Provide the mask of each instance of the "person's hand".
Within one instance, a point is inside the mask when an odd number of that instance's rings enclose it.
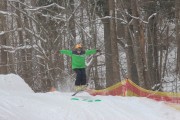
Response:
[[[101,52],[101,50],[97,49],[96,52]]]
[[[58,51],[56,51],[55,50],[54,55],[58,54]]]

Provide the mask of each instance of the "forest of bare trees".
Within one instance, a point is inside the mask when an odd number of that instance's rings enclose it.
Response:
[[[96,89],[100,89],[113,85],[122,80],[128,78],[137,84],[144,88],[154,90],[164,90],[163,85],[171,85],[171,91],[176,92],[180,89],[179,81],[180,83],[180,1],[178,0],[0,0],[0,74],[5,74],[14,73],[21,76],[35,92],[44,92],[48,91],[53,87],[57,88],[65,86],[68,86],[67,81],[72,82],[75,80],[74,73],[71,68],[71,59],[58,53],[59,50],[64,49],[72,49],[75,44],[81,42],[86,49],[100,49],[101,53],[89,57],[87,60],[88,65],[86,70],[87,70],[88,79],[93,81]]]

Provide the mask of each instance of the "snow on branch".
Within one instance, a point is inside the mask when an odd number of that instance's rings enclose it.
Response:
[[[103,54],[101,52],[100,54],[92,55],[88,57],[85,64],[86,64],[88,70],[94,63],[95,58],[96,58],[101,55]],[[88,62],[87,63],[87,61],[88,61]]]
[[[7,50],[4,50],[10,53],[13,53],[17,51],[18,50],[27,49],[31,49],[33,46],[29,45],[22,46],[18,47],[8,46],[4,45],[0,45],[1,50],[3,48]],[[34,46],[34,47],[35,47],[36,46]]]
[[[109,19],[113,17],[111,16],[106,16],[101,19]]]
[[[91,35],[84,30],[81,26],[82,25],[78,25],[80,24],[76,21],[75,21],[77,25],[81,28],[88,37],[92,39]]]
[[[44,57],[40,55],[36,55],[36,57],[44,60],[46,59]]]
[[[121,18],[114,17],[110,16],[104,16],[106,17],[99,18],[95,20],[94,21],[106,19],[114,19],[122,21],[121,23],[123,24],[127,24],[127,21]]]
[[[93,55],[88,58],[90,59],[88,63],[86,60],[86,63],[85,63],[87,67],[91,65],[93,61],[94,58]]]
[[[74,13],[75,15],[75,13],[78,9],[80,7],[81,3],[78,5],[77,6],[72,13],[67,20],[68,22],[72,17]]]
[[[9,2],[15,2],[29,8],[31,8],[31,6],[30,6],[25,2],[24,2],[21,0],[22,1],[18,0],[8,0]],[[11,4],[12,3],[10,3],[10,4]]]
[[[60,15],[54,16],[50,15],[46,15],[41,13],[43,17],[50,18],[53,20],[57,20],[66,21],[65,18],[61,17],[58,16]]]
[[[25,30],[33,35],[37,38],[44,42],[48,42],[40,36],[34,33],[34,32],[27,28],[25,28]]]
[[[28,17],[41,27],[45,33],[48,33],[45,28],[40,24],[42,23],[40,23],[33,17],[29,15],[25,12],[19,9],[14,5],[10,3],[11,6],[20,12],[24,15]]]
[[[4,30],[3,32],[2,30],[0,33],[0,36],[5,34]]]
[[[55,7],[62,9],[66,9],[64,7],[57,5],[59,4],[53,3],[52,4],[45,6],[38,7],[34,8],[26,9],[24,10],[37,11],[43,9],[50,8],[48,7],[57,6]]]
[[[21,28],[17,28],[17,29],[6,31],[0,31],[0,36],[5,34],[8,33],[17,31],[21,31],[23,29]]]
[[[7,15],[11,16],[12,15],[17,17],[18,15],[17,14],[5,11],[1,11],[0,9],[0,16],[2,14],[3,15]]]
[[[148,22],[143,20],[139,17],[137,17],[133,16],[126,12],[126,14],[128,14],[131,18],[139,20],[144,23],[148,24]]]
[[[153,13],[150,17],[149,15],[148,21],[148,23],[150,19],[157,15],[157,13]]]
[[[139,20],[144,23],[148,24],[150,19],[155,16],[158,14],[156,13],[154,13],[148,17],[148,21],[145,21],[139,17],[136,17],[131,15],[127,12],[125,13],[131,17],[131,18]],[[131,22],[132,22],[132,21],[131,20]]]

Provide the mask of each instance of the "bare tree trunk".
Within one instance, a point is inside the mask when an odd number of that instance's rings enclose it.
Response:
[[[105,56],[106,72],[106,78],[107,86],[110,86],[114,83],[107,83],[113,79],[113,74],[111,73],[113,73],[112,69],[113,71],[112,63],[112,59],[111,59],[112,57],[111,52],[112,54],[111,46],[110,31],[110,20],[109,22],[108,18],[102,20],[104,27],[104,35],[105,51]],[[104,16],[109,16],[109,11],[108,0],[105,0],[104,3],[104,9],[103,7],[104,12]]]
[[[148,69],[149,77],[149,81],[151,81],[151,84],[149,84],[146,86],[150,89],[154,84],[158,84],[160,82],[159,79],[159,74],[158,53],[157,44],[158,46],[157,36],[157,32],[156,34],[157,30],[156,22],[157,22],[155,18],[151,19],[149,24],[148,27],[148,35],[149,33],[148,38]]]
[[[127,77],[137,84],[138,86],[139,82],[138,80],[138,76],[135,60],[134,55],[132,38],[131,31],[133,31],[133,25],[129,24],[125,25],[120,22],[117,23],[119,23],[117,27],[118,28],[117,30],[118,34],[119,32],[118,37],[120,37],[120,40],[127,44],[126,48],[125,45],[123,46],[126,52],[127,62],[127,70],[128,72],[126,77]],[[117,1],[118,10],[118,14],[123,14],[118,16],[123,19],[126,19],[128,23],[130,22],[132,18],[130,16],[124,15],[122,11],[128,10],[126,11],[130,14],[132,14],[131,4],[131,0],[125,0],[121,1]],[[121,17],[122,15],[126,17]]]
[[[82,42],[83,45],[86,46],[91,45],[87,43],[89,42],[87,41],[85,41],[84,28],[84,23],[83,25],[84,21],[84,11],[83,6],[84,8],[83,4],[84,5],[83,1],[81,1],[80,15],[80,37],[81,37],[79,41]]]
[[[26,51],[26,49],[21,49],[18,53],[19,57],[18,55],[19,62],[20,60],[19,66],[21,70],[19,74],[20,74],[25,81],[26,81],[29,85],[31,80],[28,80],[28,76],[30,73],[29,71],[28,73],[27,62],[27,55],[28,55]],[[17,11],[16,12],[16,13],[18,16],[17,20],[16,18],[17,22],[17,27],[19,28],[23,28],[21,29],[26,30],[24,29],[29,27],[25,25],[29,24],[27,23],[28,21],[26,17],[27,16],[25,16],[20,13],[19,9],[20,10],[23,9],[24,5],[23,7],[22,4],[18,3],[16,3],[16,6],[19,10],[15,10]],[[26,36],[27,37],[28,35],[24,32],[26,34],[23,34],[23,31],[18,31],[19,45],[20,46],[22,47],[27,45],[25,44],[24,40],[27,40]],[[23,3],[24,3],[24,0],[19,0]]]
[[[108,0],[107,5],[108,3],[108,11],[109,9],[108,13],[110,17],[111,15],[111,19],[109,21],[109,28],[110,32],[109,35],[109,39],[110,43],[111,43],[109,47],[111,48],[108,49],[107,47],[106,49],[110,50],[111,54],[107,54],[106,52],[106,56],[107,55],[110,57],[111,61],[111,62],[112,67],[111,72],[105,74],[109,74],[107,75],[111,74],[113,75],[112,77],[107,79],[107,84],[105,85],[110,86],[118,82],[119,80],[120,82],[120,75],[119,62],[119,58],[117,42],[116,26],[115,19],[114,20],[115,16],[115,4],[114,0]],[[106,62],[110,62],[110,61],[108,61]],[[106,32],[105,34],[107,34]]]
[[[70,46],[73,47],[73,46],[76,42],[76,33],[75,29],[76,31],[75,26],[75,16],[73,12],[74,12],[74,3],[75,5],[74,0],[70,0],[69,2],[70,6],[69,5],[70,11],[70,12],[72,15],[69,21],[69,25],[70,39],[71,37],[70,42]]]
[[[134,55],[133,44],[133,40],[132,42],[133,38],[130,36],[132,36],[130,32],[131,31],[133,31],[133,25],[129,24],[131,25],[127,25],[125,30],[125,32],[126,30],[125,35],[127,42],[126,54],[127,58],[128,74],[128,78],[130,79],[138,85],[139,85],[139,81],[137,69]],[[125,3],[125,7],[130,15],[131,13],[132,15],[131,4],[131,0],[126,0],[128,1],[124,2]],[[129,22],[131,21],[131,17],[127,16],[127,21]]]
[[[115,1],[113,0],[109,0],[109,7],[110,17],[111,15],[112,19],[110,19],[110,33],[111,41],[112,57],[113,69],[114,77],[114,81],[113,85],[114,84],[122,80],[120,78],[120,74],[119,63],[120,63],[119,60],[119,52],[117,42],[117,37],[116,24],[116,20],[112,18],[116,18],[115,13]]]
[[[147,75],[148,77],[146,79],[146,86],[149,90],[150,89],[155,85],[159,84],[160,82],[159,64],[159,60],[158,51],[159,51],[158,46],[158,42],[159,44],[157,37],[158,39],[157,34],[157,30],[158,32],[157,25],[157,21],[158,21],[157,19],[158,17],[154,15],[155,16],[152,16],[149,20],[149,22],[147,26],[147,69],[148,67],[147,71]],[[150,4],[146,6],[148,7],[149,5],[152,10],[147,12],[147,16],[151,16],[156,10],[153,6],[157,5],[156,4],[156,2],[150,2],[152,3],[148,3]]]
[[[175,0],[175,17],[176,31],[176,35],[177,49],[177,67],[176,65],[177,69],[177,73],[180,77],[180,10],[179,5],[180,7],[180,1],[179,0]]]
[[[0,73],[2,74],[6,74],[8,73],[7,66],[7,51],[6,53],[5,48],[1,47],[1,53],[0,51],[1,56],[0,65]],[[6,31],[6,23],[7,25],[6,20],[6,16],[2,15],[0,15],[0,31]],[[7,7],[7,1],[5,0],[1,0],[0,3],[0,10],[6,11]],[[6,34],[4,34],[0,36],[1,38],[0,44],[5,46],[7,45],[7,41]]]
[[[16,65],[15,60],[15,56],[14,58],[15,54],[14,56],[15,53],[8,53],[8,73],[15,73],[15,67]],[[10,32],[12,33],[8,33],[8,35],[7,40],[8,38],[7,45],[9,46],[14,45],[14,38],[13,40],[15,32]],[[12,30],[13,28],[14,30],[14,24],[17,24],[13,21],[16,21],[14,17],[12,16],[8,17],[11,19],[7,22],[10,23],[12,23],[8,25],[8,29]],[[10,9],[11,11],[11,8]],[[13,39],[10,39],[11,38]]]
[[[116,7],[117,5],[117,18],[120,18],[124,19],[122,15],[122,10],[124,9],[128,9],[126,6],[126,2],[128,6],[130,3],[130,1],[128,0],[125,1],[127,2],[124,1],[123,3],[121,0],[117,0]],[[125,38],[125,33],[126,35],[125,28],[125,24],[122,24],[121,21],[117,21],[117,34],[118,40],[124,40]],[[124,7],[126,8],[121,8]]]
[[[140,24],[138,19],[134,19],[133,22],[133,30],[134,38],[133,42],[134,41],[133,45],[134,55],[136,62],[137,71],[138,73],[139,83],[141,87],[145,87],[145,77],[144,64],[145,62],[142,48],[141,47],[141,38],[142,40],[141,36],[142,38],[141,33]],[[137,0],[131,0],[132,16],[133,14],[133,16],[138,18],[139,16],[137,5]]]
[[[97,41],[98,40],[97,36],[98,32],[97,30],[97,26],[96,22],[97,24],[96,18],[97,20],[95,8],[96,7],[98,6],[92,6],[88,1],[84,1],[84,4],[87,6],[85,6],[87,13],[90,31],[89,30],[91,37],[92,35],[92,39],[90,39],[91,45],[92,48],[96,49]],[[93,82],[88,80],[93,80],[95,84],[95,89],[102,89],[102,85],[101,87],[100,84],[98,70],[98,66],[97,62],[98,63],[96,55],[93,55],[93,59],[92,57],[93,60],[89,66],[87,66],[87,79],[89,82]]]

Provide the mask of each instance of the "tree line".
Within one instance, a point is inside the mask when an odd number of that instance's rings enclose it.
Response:
[[[93,80],[96,89],[101,89],[115,84],[118,82],[127,78],[144,88],[151,90],[163,90],[163,84],[171,82],[175,88],[173,86],[173,91],[178,91],[178,82],[180,78],[180,1],[176,0],[91,0],[0,0],[0,74],[15,73],[20,75],[33,90],[37,92],[45,92],[54,87],[56,88],[66,86],[67,81],[73,82],[74,77],[74,73],[71,69],[71,58],[59,54],[58,51],[62,49],[72,49],[76,43],[82,43],[85,49],[100,49],[102,53],[91,56],[87,59],[88,64],[87,69],[88,80]]]

